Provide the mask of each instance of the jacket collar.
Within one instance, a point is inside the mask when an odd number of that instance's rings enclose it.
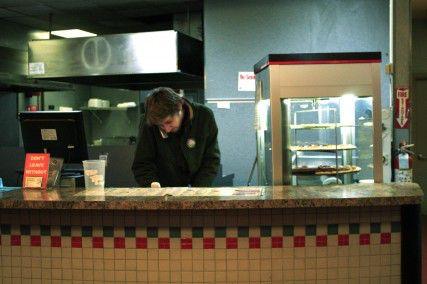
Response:
[[[194,117],[194,109],[193,105],[190,101],[185,98],[183,98],[183,107],[184,105],[187,109],[189,117],[189,121],[191,121]]]

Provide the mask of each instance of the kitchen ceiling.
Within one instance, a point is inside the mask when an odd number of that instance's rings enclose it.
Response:
[[[105,34],[170,29],[172,21],[172,14],[198,11],[202,11],[203,7],[203,0],[0,0],[0,19],[11,22],[42,30],[49,30],[49,15],[52,14],[52,30],[77,28],[100,34]],[[412,0],[413,14],[413,19],[427,19],[427,0]]]
[[[49,15],[52,15],[51,26],[52,30],[56,30],[77,28],[98,34],[104,34],[159,30],[172,28],[172,15],[178,13],[185,13],[197,11],[202,11],[203,4],[203,0],[0,0],[0,19],[37,29],[49,31]]]

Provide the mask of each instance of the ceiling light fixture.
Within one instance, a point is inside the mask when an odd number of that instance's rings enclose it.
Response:
[[[83,30],[77,29],[70,29],[68,30],[60,30],[52,31],[51,34],[61,37],[65,38],[69,38],[88,37],[97,36],[97,34],[91,33]]]

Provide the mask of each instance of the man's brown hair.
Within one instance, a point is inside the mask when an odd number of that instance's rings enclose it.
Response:
[[[152,125],[157,125],[161,123],[166,117],[175,115],[181,110],[183,101],[181,97],[175,92],[170,88],[164,87],[160,87],[151,91],[151,94],[147,98],[145,102],[145,107],[146,113],[145,115],[147,124]]]

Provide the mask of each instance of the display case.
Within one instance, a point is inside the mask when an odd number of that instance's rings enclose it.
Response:
[[[339,53],[337,54],[297,54],[269,55],[255,65],[256,81],[255,125],[257,133],[258,184],[267,185],[291,184],[296,185],[320,185],[338,183],[371,182],[382,182],[380,82],[380,53]]]

